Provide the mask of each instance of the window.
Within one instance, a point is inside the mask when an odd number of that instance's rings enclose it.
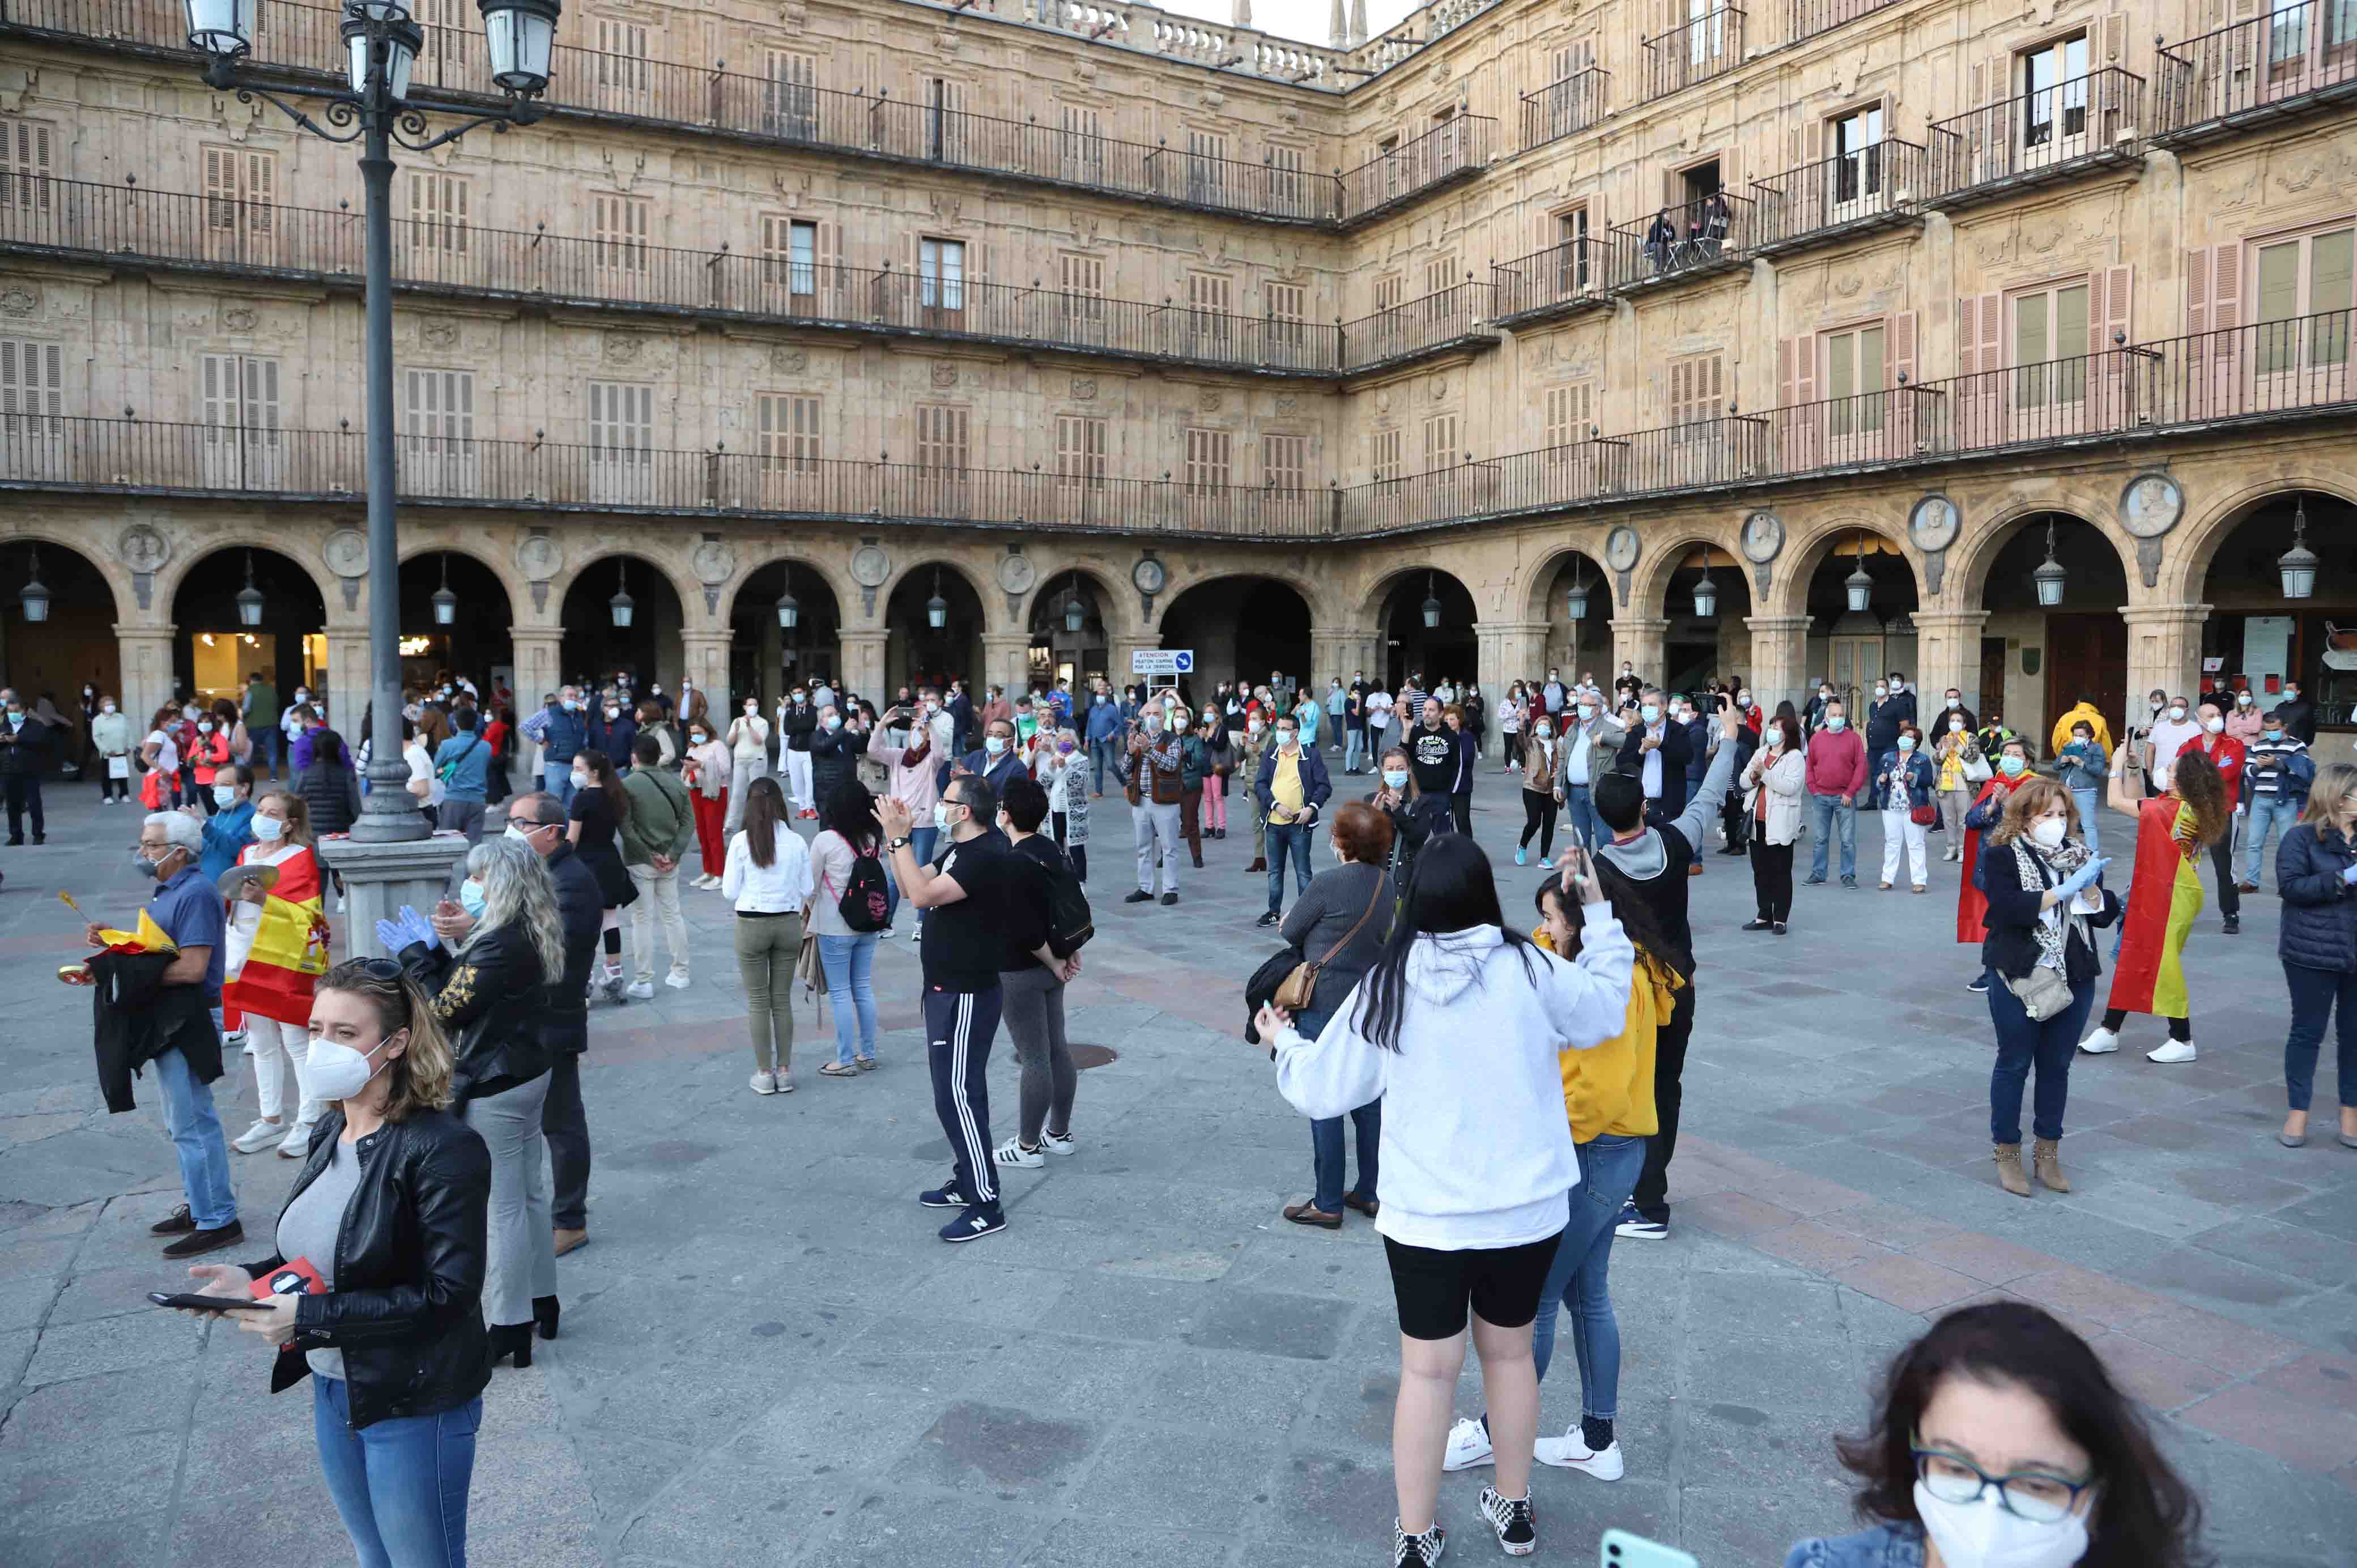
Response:
[[[1188,275],[1189,308],[1198,312],[1225,314],[1230,307],[1230,279],[1221,274],[1195,272]]]
[[[1059,415],[1056,429],[1056,471],[1060,486],[1069,489],[1102,489],[1105,486],[1109,423],[1102,417]]]
[[[595,78],[600,103],[628,102],[646,96],[651,80],[648,29],[644,25],[598,18],[595,29],[596,67]]]
[[[1429,417],[1424,424],[1424,462],[1426,471],[1451,468],[1458,460],[1457,418],[1453,413]]]
[[[917,460],[919,467],[935,471],[962,473],[969,467],[968,409],[937,405],[919,405],[915,408]]]
[[[53,199],[48,181],[51,173],[53,134],[49,125],[0,115],[0,209],[47,212]]]
[[[1269,197],[1273,209],[1281,213],[1297,214],[1304,200],[1306,190],[1306,156],[1302,148],[1272,145],[1269,150],[1270,185]]]
[[[2255,258],[2257,367],[2262,373],[2276,373],[2307,365],[2340,365],[2347,363],[2352,299],[2352,242],[2357,242],[2357,229],[2346,227],[2258,245]]]
[[[275,158],[270,152],[209,146],[203,149],[206,248],[210,259],[269,265],[274,258],[274,224]]]
[[[1401,137],[1395,134],[1377,139],[1375,145],[1375,160],[1381,166],[1377,188],[1379,199],[1388,199],[1399,194],[1403,177],[1397,156]]]
[[[199,358],[199,423],[204,428],[199,454],[204,485],[216,489],[274,489],[281,459],[279,431],[282,425],[281,364],[278,359],[234,354],[205,354]]]
[[[1887,338],[1884,327],[1878,323],[1825,335],[1827,397],[1832,400],[1827,413],[1827,432],[1835,436],[1880,430],[1883,423],[1883,398],[1872,395],[1882,392]]]
[[[404,370],[404,407],[403,428],[407,436],[404,454],[453,452],[473,439],[474,377],[470,371]]]
[[[1706,70],[1721,59],[1726,49],[1725,29],[1727,11],[1722,0],[1686,0],[1688,65],[1699,71]]]
[[[588,384],[588,435],[597,462],[641,467],[649,462],[653,442],[652,385],[591,381]]]
[[[818,134],[818,98],[816,85],[816,58],[809,54],[774,49],[767,51],[763,129],[769,134],[797,140],[813,140]]]
[[[0,338],[0,430],[14,437],[35,433],[62,436],[62,349],[59,343]],[[48,422],[45,431],[40,422],[45,415]]]
[[[944,316],[963,311],[964,301],[966,247],[963,242],[927,237],[920,240],[919,249],[920,305],[926,310]]]
[[[1724,413],[1724,355],[1713,354],[1673,362],[1669,367],[1669,402],[1670,424],[1680,427],[1717,420]],[[1673,432],[1673,444],[1708,438],[1710,431],[1680,429]]]
[[[1878,104],[1835,119],[1831,124],[1835,149],[1834,199],[1843,204],[1878,195],[1882,190],[1881,144],[1884,138],[1883,111]]]
[[[648,242],[651,224],[651,204],[647,199],[610,194],[596,194],[593,200],[593,233],[597,267],[607,274],[644,274],[649,269]]]
[[[1271,283],[1267,288],[1267,306],[1269,320],[1269,338],[1272,345],[1298,350],[1306,341],[1306,292],[1303,285]]]
[[[1070,322],[1098,326],[1103,322],[1106,314],[1104,258],[1099,256],[1069,252],[1059,255],[1063,309]]]
[[[2016,407],[2037,407],[2051,403],[2075,403],[2083,399],[2088,334],[2089,287],[2084,281],[2015,295],[2010,301],[2013,322],[2010,354],[2016,370],[2013,387]]]
[[[468,225],[469,199],[468,182],[462,177],[425,171],[409,175],[409,236],[414,252],[460,256],[468,253],[470,242]]]
[[[2281,85],[2278,91],[2304,91],[2346,79],[2347,49],[2357,38],[2357,0],[2269,0],[2269,72]],[[2318,48],[2319,59],[2308,59],[2311,48]],[[2310,73],[2329,72],[2321,82]]]
[[[1724,189],[1719,161],[1715,158],[1690,166],[1680,171],[1677,179],[1677,189],[1681,199],[1689,205],[1701,203]]]
[[[1184,481],[1189,493],[1201,494],[1230,484],[1232,472],[1231,459],[1232,439],[1230,432],[1189,427],[1185,434]]]
[[[834,224],[776,214],[762,215],[760,250],[763,265],[759,280],[765,308],[790,314],[825,315],[837,307],[844,281],[838,266],[836,230]]]
[[[2018,78],[2023,94],[2022,145],[2027,147],[2048,145],[2059,137],[2069,138],[2083,135],[2086,130],[2088,53],[2088,37],[2083,31],[2021,55]]]
[[[1372,463],[1374,478],[1379,480],[1393,480],[1401,477],[1401,434],[1396,428],[1373,432],[1372,437]]]
[[[1220,134],[1189,130],[1187,140],[1187,199],[1200,203],[1220,205],[1225,202],[1226,156],[1225,137]]]
[[[965,112],[965,84],[946,79],[931,77],[925,83],[927,156],[941,161],[962,161],[965,155],[967,119]]]
[[[1400,306],[1403,291],[1403,274],[1394,274],[1376,278],[1374,285],[1374,309],[1379,314],[1393,311]]]
[[[1592,383],[1578,382],[1545,389],[1543,446],[1553,451],[1589,439]]]
[[[1062,150],[1063,177],[1071,181],[1092,186],[1103,184],[1105,147],[1101,127],[1100,112],[1096,107],[1067,104],[1062,107]]]
[[[812,221],[790,220],[788,226],[788,266],[791,292],[797,295],[813,295],[816,291],[817,254],[817,225]]]
[[[814,396],[782,393],[760,393],[756,398],[758,447],[769,468],[785,467],[796,472],[813,472],[821,456],[820,399]]]
[[[1453,255],[1446,255],[1427,261],[1426,272],[1426,294],[1430,295],[1442,294],[1454,287],[1459,280]]]
[[[1265,434],[1262,438],[1262,470],[1265,486],[1272,489],[1296,490],[1306,488],[1306,436],[1299,435]]]
[[[1230,313],[1231,280],[1223,274],[1195,272],[1188,274],[1188,298],[1190,331],[1197,352],[1225,356],[1231,343],[1233,322]]]

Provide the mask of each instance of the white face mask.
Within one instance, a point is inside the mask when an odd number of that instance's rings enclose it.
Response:
[[[2070,1568],[2084,1557],[2091,1544],[2085,1518],[2075,1513],[2050,1523],[2025,1520],[2003,1509],[1994,1487],[1975,1502],[1953,1503],[1937,1498],[1920,1479],[1913,1488],[1913,1498],[1926,1530],[1948,1568]]]
[[[1875,695],[1878,698],[1888,696],[1888,687],[1879,683],[1874,688]]]
[[[382,1067],[371,1067],[370,1058],[390,1042],[382,1041],[366,1054],[343,1044],[313,1037],[309,1042],[307,1060],[304,1071],[305,1088],[320,1101],[344,1101],[360,1094]]]
[[[250,825],[257,841],[267,843],[279,840],[285,833],[286,823],[277,817],[257,814],[253,818]]]
[[[1964,727],[1962,720],[1957,718],[1951,718],[1949,725],[1950,733],[1961,733]]]
[[[577,789],[590,787],[592,780],[591,774],[579,770],[574,770],[570,775],[571,783]]]
[[[2059,847],[2064,839],[2067,828],[2067,820],[2058,817],[2040,819],[2030,827],[2029,833],[2033,841],[2041,847],[2050,850]]]
[[[116,712],[116,704],[111,702],[107,702],[101,704],[102,712],[105,714],[111,714]]]
[[[236,786],[228,784],[215,784],[213,788],[213,797],[218,805],[225,808],[233,806],[236,802]]]
[[[2180,706],[2172,706],[2168,710],[2169,718],[2172,723],[2183,723],[2186,717],[2187,710]]]
[[[2204,721],[2204,729],[2210,733],[2214,734],[2222,732],[2224,725],[2224,720],[2220,717],[2212,717]]]

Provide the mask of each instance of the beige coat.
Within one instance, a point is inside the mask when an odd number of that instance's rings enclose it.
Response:
[[[1559,736],[1543,741],[1534,735],[1525,740],[1523,771],[1523,786],[1525,789],[1544,794],[1554,794],[1558,788],[1558,776],[1563,741]]]
[[[1800,750],[1788,750],[1768,764],[1769,752],[1762,748],[1746,768],[1743,779],[1745,814],[1757,820],[1757,799],[1762,787],[1768,794],[1764,835],[1765,842],[1774,846],[1795,843],[1801,831],[1805,784],[1805,760]]]

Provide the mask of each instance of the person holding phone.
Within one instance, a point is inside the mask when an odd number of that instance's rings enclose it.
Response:
[[[199,1296],[242,1304],[224,1316],[276,1348],[272,1392],[312,1378],[313,1426],[323,1477],[361,1563],[420,1568],[464,1561],[467,1504],[484,1391],[491,1376],[482,1312],[492,1161],[482,1138],[451,1112],[454,1059],[430,999],[397,963],[382,959],[345,961],[317,980],[308,1026],[311,1083],[329,1103],[276,1225],[273,1252],[249,1264],[193,1264]],[[274,1295],[256,1309],[251,1283],[307,1259],[325,1287],[317,1293]]]
[[[2167,1020],[2169,1039],[2146,1054],[2148,1060],[2166,1065],[2194,1061],[2198,1054],[2190,1034],[2190,992],[2182,967],[2182,950],[2203,906],[2203,888],[2192,864],[2195,855],[2230,832],[2232,806],[2217,766],[2199,746],[2186,747],[2171,762],[2166,794],[2142,800],[2126,779],[2123,759],[2115,757],[2111,778],[2111,805],[2138,821],[2136,848],[2117,966],[2102,1022],[2079,1047],[2092,1055],[2116,1052],[2128,1012],[2148,1013]]]

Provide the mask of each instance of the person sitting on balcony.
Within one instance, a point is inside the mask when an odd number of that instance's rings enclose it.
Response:
[[[1653,272],[1658,274],[1667,270],[1677,238],[1677,231],[1667,206],[1663,206],[1647,231],[1643,242],[1644,252],[1651,261]]]
[[[1705,257],[1713,257],[1720,253],[1731,226],[1732,214],[1724,193],[1718,192],[1712,195],[1704,205],[1698,232],[1701,252]]]

